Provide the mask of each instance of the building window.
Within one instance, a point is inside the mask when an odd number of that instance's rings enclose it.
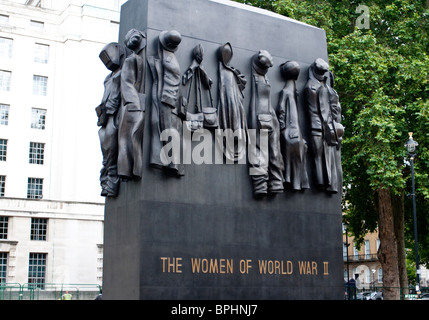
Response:
[[[44,143],[30,142],[29,155],[29,163],[32,164],[39,164],[43,165],[44,161],[44,151],[45,145]]]
[[[46,96],[47,94],[47,88],[48,78],[44,76],[34,75],[33,78],[33,94],[37,95]]]
[[[346,261],[347,260],[348,252],[348,248],[346,244],[344,242],[343,244],[343,261]]]
[[[33,20],[30,21],[30,26],[34,29],[40,30],[43,31],[44,29],[44,22]]]
[[[6,139],[0,139],[0,161],[6,161],[7,155],[7,144],[8,140]]]
[[[5,195],[5,190],[6,176],[2,175],[0,175],[0,197],[4,197]]]
[[[27,194],[27,198],[30,199],[42,199],[43,195],[43,179],[39,178],[28,178]]]
[[[31,235],[30,240],[42,241],[46,241],[47,239],[47,229],[48,219],[46,218],[32,218],[31,221]]]
[[[0,14],[0,24],[9,24],[9,16],[7,15]]]
[[[354,260],[358,260],[359,258],[359,252],[356,246],[356,244],[357,243],[353,242],[353,252]]]
[[[383,275],[382,268],[379,268],[377,274],[378,272],[378,276],[377,278],[379,279],[377,279],[379,283],[382,283],[383,281]]]
[[[32,108],[31,123],[31,128],[35,129],[44,130],[45,128],[46,115],[47,111],[43,109],[40,109]]]
[[[0,90],[5,91],[10,91],[11,77],[11,72],[9,71],[0,70]]]
[[[40,8],[42,7],[42,0],[26,0],[25,5],[30,6],[32,6]]]
[[[10,58],[12,57],[12,53],[13,41],[12,39],[0,37],[0,57],[5,58]]]
[[[0,239],[4,240],[8,239],[8,217],[2,216],[0,216]]]
[[[47,259],[47,253],[29,253],[29,260],[28,283],[33,284],[37,287],[43,289],[45,288],[46,263]]]
[[[368,269],[365,269],[365,283],[366,283],[370,284],[371,282],[371,273],[370,269],[366,268]]]
[[[49,45],[35,43],[35,48],[34,61],[40,63],[44,63],[44,64],[48,63],[49,51]]]
[[[370,242],[369,240],[365,240],[365,259],[369,259],[370,257]]]
[[[7,282],[7,273],[8,257],[8,253],[6,252],[0,252],[0,285]]]
[[[8,125],[9,115],[10,106],[5,104],[0,104],[0,125],[4,125],[6,126]]]

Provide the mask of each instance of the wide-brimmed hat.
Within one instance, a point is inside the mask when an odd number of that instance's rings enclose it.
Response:
[[[289,80],[290,79],[296,80],[298,78],[300,71],[300,65],[297,63],[299,62],[289,60],[282,64],[280,66],[281,73],[285,79]]]
[[[130,29],[127,33],[124,38],[124,43],[128,48],[133,50],[138,49],[138,47],[142,48],[146,47],[146,34],[143,32],[139,30],[135,29]],[[133,35],[135,35],[136,34],[140,36],[140,40],[139,43],[129,43],[129,42]],[[135,48],[132,47],[137,47]]]
[[[164,49],[168,50],[173,52],[177,50],[180,43],[182,39],[180,34],[179,32],[175,30],[170,30],[172,31],[162,31],[159,36],[159,38],[160,42]]]
[[[125,59],[126,55],[125,47],[115,41],[104,46],[102,50],[99,55],[99,57],[105,66],[111,71],[115,71],[121,67]]]
[[[254,69],[260,74],[265,75],[267,72],[269,68],[273,66],[273,59],[271,55],[268,51],[264,50],[260,50],[259,53],[254,55],[252,64]]]
[[[317,74],[322,75],[324,75],[329,69],[329,65],[326,61],[321,58],[317,58],[314,62],[314,70]]]

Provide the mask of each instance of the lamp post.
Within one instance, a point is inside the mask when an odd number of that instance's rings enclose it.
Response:
[[[414,141],[412,136],[413,134],[411,131],[409,134],[409,140],[405,144],[410,160],[411,169],[412,185],[412,191],[411,195],[413,200],[413,213],[414,225],[415,247],[415,251],[416,273],[416,293],[420,292],[420,277],[419,260],[418,251],[417,228],[416,206],[415,193],[414,170],[414,160],[416,153],[416,148],[419,144],[415,141]]]
[[[348,248],[350,245],[348,241],[348,225],[350,225],[346,222],[344,222],[345,231],[346,237],[346,243],[344,244],[346,247],[346,259],[347,277],[347,294],[348,300],[351,300],[350,289],[349,284],[350,286],[349,269],[349,261]]]

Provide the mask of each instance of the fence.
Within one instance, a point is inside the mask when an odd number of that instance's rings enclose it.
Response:
[[[26,283],[22,285],[18,283],[0,283],[0,300],[61,300],[67,292],[71,296],[71,300],[94,300],[101,292],[101,286],[96,284],[43,284],[43,288],[39,285]],[[349,300],[375,300],[383,299],[383,291],[387,289],[392,290],[399,290],[399,295],[401,300],[417,299],[417,294],[414,287],[404,288],[397,288],[375,287],[370,290],[365,289],[361,290],[351,287],[347,288],[345,284],[344,291],[344,299]],[[422,287],[420,296],[429,299],[429,287]]]
[[[350,286],[348,289],[346,284],[344,287],[344,296],[345,300],[383,300],[383,292],[387,290],[393,291],[397,291],[399,294],[400,300],[415,300],[419,298],[429,299],[429,287],[421,287],[419,295],[418,296],[415,287],[404,288],[394,287],[389,287],[375,286],[370,289],[357,289],[356,287]]]
[[[21,284],[15,283],[1,283],[0,286],[0,300],[21,300],[20,296],[22,288]]]
[[[71,295],[71,300],[94,300],[101,292],[101,286],[96,284],[60,284],[50,283],[41,285],[41,284],[36,285],[36,284],[27,283],[22,285],[17,283],[0,283],[0,300],[62,300],[65,296],[66,293]]]

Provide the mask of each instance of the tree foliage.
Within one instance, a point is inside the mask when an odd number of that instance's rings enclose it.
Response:
[[[361,13],[356,11],[361,1],[285,0],[272,1],[266,0],[243,0],[239,2],[270,10],[289,17],[321,28],[326,31],[330,66],[335,76],[335,87],[339,94],[343,110],[343,124],[346,128],[342,150],[342,157],[344,173],[344,208],[352,232],[360,242],[368,231],[373,231],[378,227],[377,190],[389,190],[394,197],[411,193],[410,170],[404,145],[408,138],[408,132],[414,132],[414,139],[419,142],[418,153],[415,163],[415,173],[419,236],[419,252],[422,264],[429,264],[429,181],[428,177],[429,157],[429,1],[425,0],[368,0],[364,3],[369,9],[369,29],[357,29],[356,21]],[[413,221],[411,199],[403,196],[405,207],[405,224],[407,247],[412,249],[414,236],[412,225]]]

